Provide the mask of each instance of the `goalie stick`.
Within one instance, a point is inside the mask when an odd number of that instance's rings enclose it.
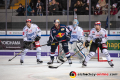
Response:
[[[59,67],[67,61],[66,59],[65,61],[61,59],[62,63],[59,65],[55,67],[56,66],[48,66],[48,68],[58,68]],[[78,50],[77,52],[70,57],[71,58],[79,52]],[[86,47],[84,47],[80,49],[80,51],[85,48]]]

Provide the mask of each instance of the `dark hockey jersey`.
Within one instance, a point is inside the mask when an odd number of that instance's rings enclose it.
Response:
[[[65,26],[67,25],[60,24],[59,27],[59,29],[58,29],[54,26],[51,28],[49,40],[53,42],[55,40],[59,41],[64,40],[65,40],[67,35],[68,35],[72,36],[71,35],[72,30],[68,27]]]

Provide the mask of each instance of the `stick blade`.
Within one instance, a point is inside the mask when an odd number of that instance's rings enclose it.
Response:
[[[57,69],[59,67],[49,66],[48,67],[48,68],[52,68]]]
[[[11,61],[11,59],[7,60],[10,61]]]

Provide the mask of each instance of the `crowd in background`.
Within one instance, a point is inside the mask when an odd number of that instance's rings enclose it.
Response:
[[[89,15],[89,0],[69,0],[69,13],[70,15],[74,14],[74,12],[78,15]],[[27,4],[27,16],[41,16],[46,15],[46,0],[31,0],[31,3],[29,4]],[[66,10],[67,12],[67,0],[48,0],[48,14],[51,15],[65,15],[67,14]],[[91,15],[104,15],[108,14],[108,0],[91,0]],[[120,6],[120,0],[110,0],[110,5],[111,11],[110,9],[110,14],[113,15],[117,14],[118,10],[119,12]],[[19,4],[19,8],[16,11],[18,12],[18,16],[22,16],[26,15],[26,8],[21,5],[23,4]]]

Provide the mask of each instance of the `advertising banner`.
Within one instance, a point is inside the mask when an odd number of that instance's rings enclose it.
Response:
[[[120,40],[108,40],[106,44],[107,44],[108,50],[120,50]]]
[[[22,50],[23,44],[23,39],[0,39],[0,50]]]

